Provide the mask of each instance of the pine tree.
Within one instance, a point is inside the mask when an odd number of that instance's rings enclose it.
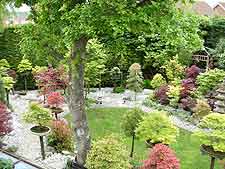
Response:
[[[143,89],[143,78],[140,64],[136,63],[135,63],[131,65],[129,69],[129,73],[127,83],[128,90],[129,88],[130,90],[135,92],[135,100],[136,102],[136,97],[137,93],[142,91]]]

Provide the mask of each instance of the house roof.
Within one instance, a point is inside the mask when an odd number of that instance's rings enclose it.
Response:
[[[193,4],[192,9],[195,13],[202,15],[206,15],[208,16],[212,15],[213,11],[213,9],[207,2],[203,1],[197,1]]]

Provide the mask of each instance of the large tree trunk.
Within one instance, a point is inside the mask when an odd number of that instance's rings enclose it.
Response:
[[[88,125],[87,120],[87,116],[85,111],[84,86],[84,62],[86,50],[86,47],[88,39],[83,37],[78,40],[78,41],[74,42],[71,53],[70,61],[69,66],[69,71],[70,83],[68,88],[69,96],[69,107],[70,111],[73,115],[74,123],[74,129],[76,142],[77,152],[76,160],[79,165],[84,165],[86,160],[88,150],[90,149],[90,138]]]

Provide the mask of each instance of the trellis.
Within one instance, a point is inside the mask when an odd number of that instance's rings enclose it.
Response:
[[[206,63],[206,70],[207,72],[210,68],[210,64],[212,63],[212,57],[211,59],[210,55],[206,50],[205,48],[203,51],[205,54],[206,55],[201,54],[197,54],[192,56],[192,60],[195,61],[200,62],[201,61]]]

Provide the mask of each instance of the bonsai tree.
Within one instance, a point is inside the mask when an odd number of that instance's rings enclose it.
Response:
[[[150,152],[149,157],[148,159],[144,161],[144,165],[140,168],[143,169],[180,169],[180,165],[179,161],[176,157],[175,153],[167,146],[162,144],[158,144],[153,147],[153,148]]]
[[[32,66],[31,62],[27,59],[23,58],[19,64],[17,70],[18,68],[18,72],[22,74],[24,77],[24,88],[27,93],[27,76],[29,72],[30,71],[32,70]]]
[[[47,135],[50,131],[51,129],[48,127],[47,127],[52,119],[52,116],[49,110],[45,108],[43,108],[40,104],[36,103],[30,103],[28,112],[24,113],[23,116],[24,121],[28,123],[34,124],[37,126],[33,126],[30,130],[34,133],[32,134],[38,135],[40,139],[41,151],[42,158],[44,161],[45,157],[44,144],[43,136]]]
[[[135,63],[131,65],[129,69],[129,73],[127,83],[128,90],[129,88],[130,90],[135,92],[135,100],[136,102],[136,98],[137,92],[141,92],[143,89],[143,78],[141,70],[141,68],[140,64],[136,63]]]
[[[48,95],[47,102],[48,104],[52,110],[53,113],[55,113],[56,120],[57,118],[57,114],[62,112],[63,111],[60,107],[64,102],[64,97],[58,92],[52,92]]]
[[[24,121],[28,123],[34,124],[40,127],[40,129],[45,126],[49,124],[49,123],[52,119],[52,116],[49,110],[45,108],[43,108],[40,104],[36,103],[32,102],[34,103],[30,103],[28,112],[24,113],[23,116]]]
[[[7,108],[7,107],[4,103],[0,102],[0,149],[2,146],[2,142],[1,140],[4,136],[12,131],[11,122],[10,123],[11,117],[10,113]]]
[[[199,121],[204,117],[209,114],[212,113],[210,105],[205,101],[203,100],[199,100],[198,98],[196,106],[193,108],[193,112],[194,112],[192,116],[195,118]]]
[[[9,107],[9,91],[12,89],[15,82],[12,77],[6,76],[4,77],[2,77],[3,85],[6,91],[6,96],[7,104]]]
[[[179,131],[172,123],[168,116],[167,116],[165,112],[156,111],[148,114],[148,115],[143,118],[143,121],[140,122],[136,130],[136,133],[139,139],[140,138],[142,140],[147,141],[147,143],[154,145],[158,143],[160,143],[168,145],[176,141],[176,136],[178,135],[178,131]]]
[[[135,131],[137,127],[139,122],[141,121],[144,114],[144,112],[140,109],[136,108],[126,112],[123,117],[122,123],[122,127],[124,132],[126,136],[132,137],[132,145],[131,150],[130,157],[133,157],[134,148],[135,132]]]
[[[202,144],[201,149],[203,152],[208,154],[211,155],[211,168],[209,169],[213,169],[214,168],[215,158],[221,158],[219,159],[225,158],[225,132],[224,134],[225,128],[225,114],[213,113],[212,113],[204,117],[203,117],[203,118],[199,124],[200,125],[198,125],[201,130],[198,131],[194,133],[194,136],[198,138]]]
[[[129,155],[127,151],[126,152],[126,147],[122,144],[120,139],[115,136],[112,135],[110,136],[105,137],[98,141],[93,143],[92,149],[89,152],[87,159],[86,167],[89,169],[125,169],[129,168],[129,161],[128,157]]]

